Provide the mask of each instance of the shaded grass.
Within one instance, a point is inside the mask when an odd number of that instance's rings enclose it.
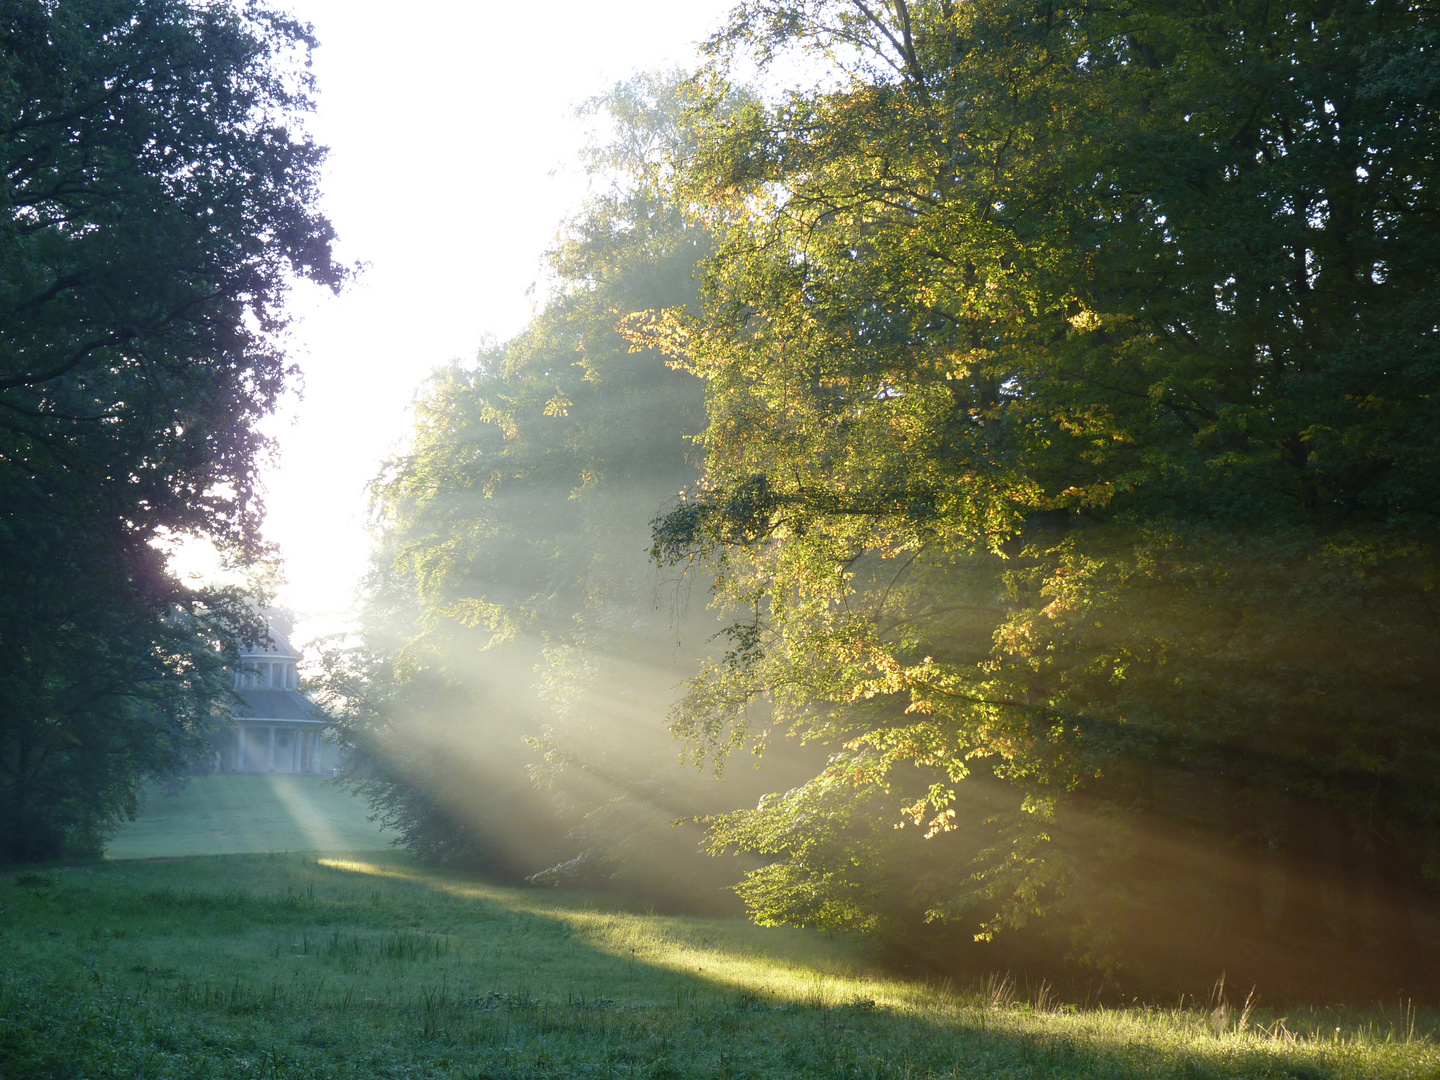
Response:
[[[109,862],[87,870],[19,874],[0,884],[0,1073],[7,1077],[572,1077],[1174,1077],[1440,1077],[1434,1014],[1398,1008],[1274,1013],[1254,1006],[1238,1031],[1239,1005],[1221,1026],[1209,1006],[1113,1009],[1057,1003],[1041,992],[1018,993],[1002,980],[966,990],[894,980],[869,969],[849,943],[797,931],[761,929],[739,921],[656,916],[627,910],[604,897],[508,889],[456,874],[417,869],[399,860],[288,856],[211,857],[152,864]]]
[[[319,778],[300,775],[215,774],[194,779],[174,797],[154,789],[146,794],[138,819],[124,827],[106,848],[108,857],[120,859],[275,852],[338,852],[371,851],[386,847],[388,840],[368,818],[363,802],[346,791]]]

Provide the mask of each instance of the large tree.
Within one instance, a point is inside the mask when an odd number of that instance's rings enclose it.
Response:
[[[418,854],[527,875],[576,857],[561,877],[610,878],[649,856],[651,885],[676,866],[654,867],[653,848],[675,847],[674,754],[662,726],[675,644],[666,609],[656,610],[654,575],[646,557],[648,520],[696,474],[687,437],[703,425],[703,395],[695,377],[668,368],[661,353],[632,349],[615,324],[630,312],[685,304],[694,294],[693,267],[708,245],[702,229],[687,227],[675,205],[657,198],[648,173],[676,136],[677,92],[666,80],[638,78],[596,102],[597,119],[610,131],[587,155],[595,190],[550,257],[555,292],[516,338],[437,372],[418,399],[413,444],[384,473],[376,489],[380,546],[365,614],[370,658],[336,668],[333,688],[343,728],[357,745],[357,783],[401,841]],[[686,840],[694,863],[705,868],[692,833]],[[343,681],[360,669],[363,684]]]
[[[261,554],[256,476],[266,447],[255,423],[274,408],[292,373],[279,346],[287,287],[298,276],[338,288],[345,274],[331,259],[332,231],[316,205],[322,151],[303,131],[314,88],[306,65],[314,42],[307,27],[258,5],[152,0],[6,0],[0,4],[0,594],[0,859],[53,857],[68,846],[92,849],[129,809],[142,780],[186,767],[222,694],[222,669],[239,636],[255,629],[236,595],[186,589],[167,571],[162,545],[182,535],[205,537],[238,563]]]
[[[676,820],[754,800],[775,777],[739,776],[720,786],[683,768],[663,721],[675,687],[717,626],[701,605],[687,607],[648,560],[649,520],[698,475],[692,436],[704,426],[703,387],[693,375],[670,367],[661,351],[633,346],[626,332],[651,325],[657,311],[694,303],[696,262],[709,251],[709,236],[656,187],[671,157],[683,155],[685,89],[666,76],[637,76],[592,103],[602,135],[586,154],[593,192],[551,253],[552,294],[525,330],[508,342],[436,372],[417,400],[413,442],[384,472],[375,490],[379,542],[365,611],[365,648],[332,665],[331,694],[343,730],[356,746],[354,781],[397,838],[419,855],[532,878],[538,883],[624,887],[655,903],[731,907],[735,868],[703,857],[695,824],[672,828]]]
[[[673,722],[699,749],[720,752],[785,729],[833,748],[828,767],[805,786],[713,823],[712,844],[767,857],[741,890],[760,919],[841,926],[953,918],[985,938],[1053,914],[1083,956],[1158,976],[1157,957],[1196,972],[1217,964],[1305,979],[1371,955],[1371,976],[1413,988],[1437,945],[1424,884],[1436,874],[1440,721],[1427,679],[1440,639],[1435,618],[1440,259],[1435,198],[1433,12],[1411,3],[1062,4],[763,0],[740,6],[701,79],[728,103],[727,64],[741,51],[764,65],[796,49],[831,67],[822,86],[696,121],[700,150],[675,171],[676,189],[717,235],[701,317],[652,320],[652,337],[709,382],[705,480],[655,527],[662,562],[706,561],[733,621],[733,649],[693,683]],[[906,838],[916,827],[931,838],[928,860]]]

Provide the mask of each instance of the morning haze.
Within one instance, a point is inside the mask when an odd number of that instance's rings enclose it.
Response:
[[[0,1070],[7,1076],[1411,1076],[1435,1073],[1440,957],[1440,734],[1432,690],[1437,501],[1433,17],[1422,5],[1081,6],[774,0],[676,17],[658,8],[536,13],[417,9],[403,24],[321,4],[303,13],[184,0],[10,2],[0,26],[8,212],[0,222],[0,954]]]

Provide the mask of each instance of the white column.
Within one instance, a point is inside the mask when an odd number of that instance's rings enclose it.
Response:
[[[268,742],[267,746],[268,752],[268,772],[275,772],[276,760],[275,752],[276,748],[276,729],[272,726],[267,728],[268,738]]]
[[[236,766],[236,771],[240,772],[244,771],[245,761],[245,740],[246,736],[245,725],[238,722],[236,726],[237,732]]]

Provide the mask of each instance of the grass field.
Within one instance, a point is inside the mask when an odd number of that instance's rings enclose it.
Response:
[[[658,916],[624,909],[602,897],[497,887],[457,874],[417,869],[397,857],[304,856],[291,854],[102,863],[86,868],[16,874],[0,882],[0,1070],[6,1080],[75,1078],[614,1077],[1038,1078],[1420,1078],[1440,1076],[1434,1014],[1404,1010],[1271,1012],[1263,1006],[1216,1016],[1208,1007],[1090,1008],[1055,1001],[1039,989],[1017,993],[1000,979],[969,990],[901,982],[868,970],[850,944],[799,931],[766,930],[738,921]]]
[[[250,775],[220,774],[193,779],[178,795],[167,796],[156,790],[146,794],[138,820],[127,825],[107,846],[107,856],[119,859],[289,851],[338,853],[384,849],[389,842],[367,818],[364,804],[347,792],[316,777],[292,775]]]

